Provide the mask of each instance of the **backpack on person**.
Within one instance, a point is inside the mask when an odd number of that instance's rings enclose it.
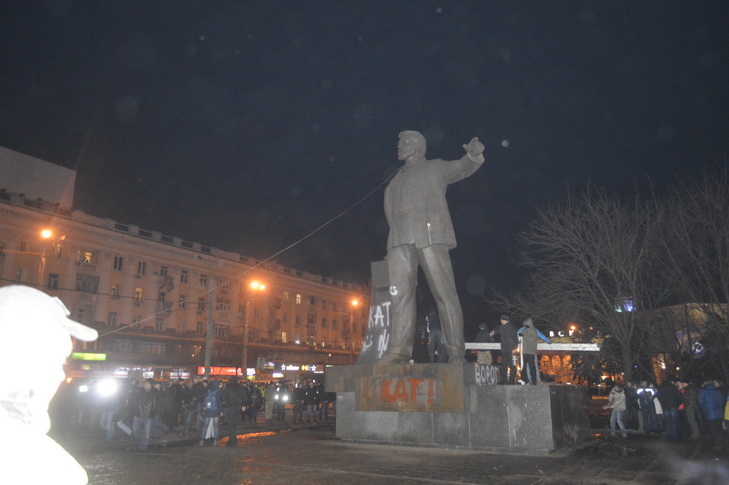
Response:
[[[204,399],[203,404],[203,409],[206,416],[214,417],[219,415],[218,404],[216,393],[212,390],[208,390]]]

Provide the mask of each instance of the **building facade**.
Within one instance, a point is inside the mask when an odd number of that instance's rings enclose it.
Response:
[[[307,373],[321,373],[325,365],[347,365],[355,362],[361,348],[369,310],[369,288],[250,258],[180,238],[67,209],[40,199],[31,200],[6,188],[0,190],[0,285],[21,284],[36,287],[63,300],[74,319],[99,330],[97,342],[76,342],[68,371],[75,375],[139,375],[173,379],[204,374],[207,349],[213,375],[245,375],[258,379],[284,378],[293,380]],[[32,359],[32,340],[25,343]]]

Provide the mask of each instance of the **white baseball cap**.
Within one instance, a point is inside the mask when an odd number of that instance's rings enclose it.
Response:
[[[85,341],[95,341],[98,337],[98,332],[94,329],[77,322],[69,318],[70,312],[58,297],[53,297],[41,291],[28,286],[18,285],[13,285],[0,288],[0,329],[7,329],[11,324],[28,328],[20,330],[30,336],[37,331],[42,331],[44,327],[53,326],[64,329],[73,337]]]

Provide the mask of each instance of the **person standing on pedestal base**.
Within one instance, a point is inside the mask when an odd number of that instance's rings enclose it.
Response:
[[[450,363],[464,363],[465,344],[463,334],[463,317],[455,285],[449,251],[457,245],[446,199],[447,186],[471,175],[482,166],[484,145],[474,138],[464,148],[467,154],[456,161],[425,160],[426,140],[418,131],[404,131],[399,134],[398,159],[405,163],[386,188],[384,206],[390,230],[388,240],[387,262],[392,302],[391,311],[393,325],[387,350],[378,363],[389,364],[407,364],[411,357],[416,317],[415,294],[418,268],[421,267],[434,297],[441,322],[444,344]]]
[[[511,324],[508,316],[502,315],[500,318],[501,325],[489,333],[492,337],[498,334],[500,336],[501,356],[501,374],[499,384],[515,384],[516,374],[516,366],[513,358],[513,354],[518,345],[518,337],[516,328]]]

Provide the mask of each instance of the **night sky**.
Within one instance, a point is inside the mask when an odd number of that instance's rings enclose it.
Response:
[[[28,0],[0,3],[0,145],[77,170],[76,209],[265,260],[342,214],[303,242],[273,258],[281,264],[347,281],[368,282],[370,262],[384,258],[387,228],[382,207],[383,186],[366,198],[400,166],[396,154],[397,134],[404,129],[420,130],[428,139],[428,158],[459,159],[463,145],[476,135],[486,145],[486,163],[475,175],[450,187],[448,197],[459,246],[451,252],[469,334],[491,310],[478,300],[485,287],[505,288],[518,282],[516,237],[536,209],[591,184],[624,194],[653,185],[660,192],[676,179],[727,164],[729,134],[729,2],[721,1],[184,1],[121,1]]]

